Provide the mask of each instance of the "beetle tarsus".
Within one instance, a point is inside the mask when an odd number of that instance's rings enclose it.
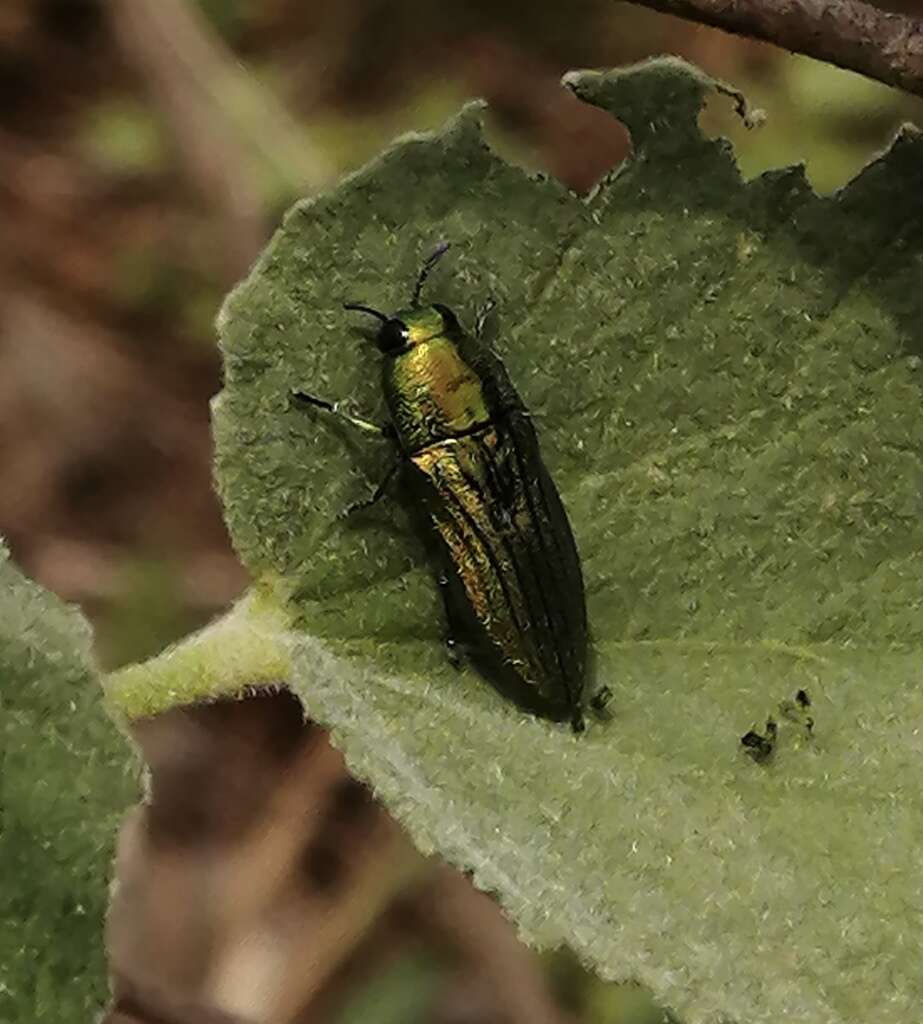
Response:
[[[350,414],[344,411],[339,404],[299,391],[293,391],[291,395],[292,401],[303,407],[314,407],[337,416],[362,431],[392,440],[396,437],[392,424],[379,424],[367,419]]]
[[[443,643],[447,658],[450,664],[456,671],[460,671],[462,666],[462,657],[459,648],[458,642],[453,635],[445,635]]]
[[[293,402],[302,406],[310,406],[319,408],[334,413],[338,412],[337,404],[303,392],[297,391],[291,392],[291,398]]]
[[[602,719],[607,719],[611,717],[608,707],[613,697],[613,692],[609,686],[604,686],[594,694],[589,703],[590,708],[596,717]]]
[[[475,328],[475,334],[479,339],[483,336],[485,327],[490,316],[497,304],[493,296],[489,296],[479,309],[476,315]]]

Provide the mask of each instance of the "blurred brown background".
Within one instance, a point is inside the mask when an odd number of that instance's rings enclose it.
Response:
[[[761,45],[608,0],[575,0],[571,4],[402,0],[5,0],[0,7],[0,461],[0,528],[25,572],[85,610],[97,628],[99,656],[107,668],[147,656],[224,609],[245,586],[211,489],[208,401],[221,385],[212,322],[223,294],[244,273],[290,201],[331,185],[401,131],[438,126],[467,96],[486,96],[493,106],[492,137],[508,156],[585,191],[630,150],[620,125],[578,103],[556,84],[567,68],[618,65],[664,52],[680,54],[739,87],[769,115],[764,128],[747,133],[721,98],[703,114],[704,130],[732,137],[746,175],[804,159],[815,188],[829,192],[848,180],[905,119],[923,123],[921,103],[870,81]],[[143,722],[137,735],[153,773],[151,802],[127,821],[120,847],[121,886],[109,928],[118,1004],[109,1021],[184,1024],[209,1021],[478,1024],[575,1021],[646,1024],[664,1019],[642,992],[592,980],[565,952],[539,957],[521,946],[491,901],[454,871],[421,859],[286,694],[278,693]]]

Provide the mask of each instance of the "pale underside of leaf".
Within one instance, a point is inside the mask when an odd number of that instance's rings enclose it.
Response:
[[[742,183],[727,144],[702,138],[696,120],[709,80],[668,60],[609,75],[571,76],[570,88],[626,121],[636,155],[585,201],[502,162],[482,143],[478,107],[469,107],[440,135],[406,139],[334,192],[297,206],[221,317],[227,384],[215,407],[219,483],[235,544],[256,576],[282,576],[291,592],[294,624],[283,640],[295,691],[421,846],[473,870],[480,885],[495,892],[528,941],[542,947],[566,942],[606,978],[640,980],[686,1021],[907,1022],[923,1001],[923,890],[918,866],[923,577],[923,430],[919,414],[923,256],[923,144],[911,129],[840,195],[818,199],[795,167]],[[494,295],[500,314],[499,352],[536,420],[544,455],[568,508],[584,563],[598,684],[614,689],[614,717],[581,737],[519,712],[470,671],[457,673],[442,659],[439,599],[423,552],[397,502],[343,522],[336,514],[379,482],[392,453],[331,420],[289,406],[291,389],[304,389],[381,419],[376,352],[340,307],[346,299],[390,310],[405,304],[419,262],[444,237],[455,246],[427,283],[427,298],[452,305],[469,327],[483,298]],[[738,738],[771,715],[780,719],[779,749],[762,765],[743,755]],[[801,687],[813,700],[814,734],[777,711]]]

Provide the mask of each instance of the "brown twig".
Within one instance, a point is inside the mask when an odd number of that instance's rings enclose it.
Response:
[[[634,4],[721,29],[731,33],[755,38],[841,67],[923,96],[923,18],[881,11],[860,0],[629,0]]]

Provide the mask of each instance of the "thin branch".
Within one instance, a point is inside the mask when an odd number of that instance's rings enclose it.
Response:
[[[759,39],[866,76],[923,96],[923,18],[881,11],[860,0],[629,0],[634,4],[721,29],[728,32]]]

